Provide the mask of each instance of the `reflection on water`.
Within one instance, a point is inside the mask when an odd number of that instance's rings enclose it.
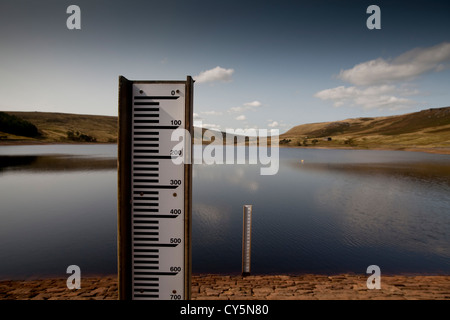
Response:
[[[420,251],[424,254],[434,254],[450,259],[450,239],[448,235],[450,228],[450,162],[422,161],[413,162],[371,163],[303,163],[299,166],[292,162],[291,167],[309,172],[320,172],[328,175],[332,174],[343,179],[331,181],[316,193],[315,202],[329,211],[341,212],[341,226],[343,230],[342,236],[348,246],[390,246],[395,245],[401,247],[406,251]]]
[[[378,264],[384,273],[408,272],[413,273],[450,273],[450,156],[403,152],[285,149],[280,149],[280,172],[274,176],[260,176],[257,166],[246,165],[226,166],[195,166],[194,189],[194,257],[193,261],[194,269],[200,272],[239,272],[241,264],[242,205],[253,204],[252,273],[327,273],[354,272],[363,273],[370,264]],[[209,244],[214,238],[214,245]]]
[[[260,176],[260,166],[247,164],[225,165],[194,165],[193,192],[193,271],[197,273],[241,273],[242,207],[246,204],[253,204],[252,257],[252,273],[324,273],[329,274],[345,272],[365,273],[367,266],[375,264],[380,266],[382,273],[450,273],[450,156],[405,152],[291,149],[280,149],[280,170],[275,176]],[[116,273],[117,188],[116,157],[117,149],[114,145],[92,146],[29,146],[0,148],[0,198],[2,206],[0,217],[0,278],[16,278],[47,275],[65,276],[67,265],[78,264],[84,274]]]
[[[19,156],[0,156],[0,172],[5,171],[29,171],[33,172],[52,171],[76,171],[99,170],[111,170],[117,168],[117,160],[113,158],[100,158],[82,157],[54,155],[47,155],[31,156],[27,155]]]
[[[49,145],[38,145],[16,146],[0,146],[0,155],[13,155],[17,156],[22,155],[68,155],[72,156],[95,157],[116,157],[117,153],[117,148],[115,145],[107,144],[59,144],[51,144]]]
[[[100,146],[96,149],[88,146],[83,153],[79,146],[72,146],[75,155],[71,155],[69,146],[49,146],[0,147],[0,199],[1,203],[0,220],[0,278],[8,279],[57,275],[65,278],[66,267],[72,264],[79,264],[83,273],[91,274],[116,273],[117,188],[116,159],[115,147]]]
[[[439,181],[450,186],[450,163],[422,162],[417,162],[365,163],[303,163],[299,164],[293,161],[288,164],[293,168],[299,170],[304,170],[320,172],[327,172],[340,173],[343,175],[351,175],[374,176],[378,175],[391,176],[396,176],[402,178],[407,178],[420,180],[434,183]]]

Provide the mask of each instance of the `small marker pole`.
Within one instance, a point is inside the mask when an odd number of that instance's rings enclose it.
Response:
[[[244,205],[243,210],[243,227],[242,250],[242,276],[244,277],[250,275],[251,251],[251,234],[252,212],[252,205]]]

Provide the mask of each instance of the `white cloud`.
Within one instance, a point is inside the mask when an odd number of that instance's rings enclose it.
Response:
[[[353,68],[341,71],[337,77],[342,80],[354,85],[349,87],[341,86],[317,92],[314,96],[323,100],[332,100],[335,107],[347,105],[362,107],[365,109],[382,109],[395,110],[410,107],[419,103],[407,98],[407,97],[419,94],[419,90],[409,88],[410,83],[404,83],[428,72],[438,72],[447,68],[450,61],[450,42],[444,42],[436,46],[425,48],[416,48],[406,52],[393,59],[386,60],[382,58],[372,60],[355,65]]]
[[[193,119],[195,120],[199,120],[204,119],[197,113],[193,113]]]
[[[246,120],[246,116],[244,115],[238,115],[240,116],[236,117],[236,120],[241,121]]]
[[[205,123],[204,125],[203,123],[203,128],[213,129],[214,130],[220,130],[221,126],[216,124],[211,124]]]
[[[234,69],[225,69],[219,66],[215,67],[215,68],[201,72],[200,74],[194,77],[194,78],[197,83],[216,82],[214,81],[230,82],[231,80],[232,74],[234,73]]]
[[[229,112],[239,113],[245,111],[245,108],[243,107],[233,107],[229,109]]]
[[[436,72],[442,71],[447,66],[443,63],[450,62],[450,43],[445,42],[428,48],[416,48],[402,54],[391,61],[380,58],[355,65],[352,69],[341,70],[338,76],[341,79],[352,84],[366,86],[392,82],[410,80],[424,73],[433,71]]]
[[[267,127],[272,128],[290,128],[294,126],[291,124],[287,124],[282,120],[278,121],[270,119],[266,121],[268,121]]]
[[[255,101],[244,103],[243,106],[229,108],[229,112],[236,113],[241,113],[249,110],[254,111],[258,108],[262,106],[262,103],[256,100]]]
[[[215,110],[211,111],[206,111],[200,112],[205,115],[219,116],[223,115],[223,113],[219,111],[214,111]]]
[[[251,102],[245,103],[244,102],[244,106],[253,108],[254,107],[260,107],[262,105],[261,102],[260,102],[256,100]]]
[[[201,121],[194,121],[194,126],[199,128],[203,128],[216,130],[220,130],[221,126],[217,124],[208,123],[204,123]]]
[[[396,97],[399,95],[411,95],[417,92],[404,89],[399,89],[392,85],[382,85],[380,86],[373,86],[362,89],[354,86],[350,87],[339,86],[335,88],[323,90],[315,94],[314,96],[323,100],[329,100],[333,101],[335,107],[339,107],[348,104],[352,106],[357,106],[362,107],[365,109],[385,109],[394,110],[409,107],[416,104],[416,101],[401,97]]]

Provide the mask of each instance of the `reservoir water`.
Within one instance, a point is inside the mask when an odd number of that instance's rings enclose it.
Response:
[[[216,273],[237,274],[241,273],[242,243],[242,207],[247,204],[253,204],[251,274],[289,274],[312,273],[334,274],[346,272],[364,273],[369,265],[378,265],[383,273],[450,274],[450,156],[415,152],[368,150],[334,150],[279,148],[280,166],[276,175],[260,175],[260,164],[194,164],[193,185],[192,265],[194,273]],[[67,267],[73,264],[80,266],[82,275],[112,274],[117,272],[117,145],[43,145],[39,146],[0,146],[0,279],[14,279],[65,276]]]

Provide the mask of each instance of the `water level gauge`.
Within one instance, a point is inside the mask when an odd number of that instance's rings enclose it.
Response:
[[[172,141],[172,132],[179,129],[186,129],[188,134],[192,134],[192,98],[193,82],[191,76],[185,81],[129,81],[121,76],[119,92],[119,294],[121,299],[147,299],[180,300],[190,298],[191,253],[190,233],[191,229],[192,167],[187,159],[192,153],[189,137],[184,137],[183,141],[189,142],[181,149],[179,140]],[[173,161],[181,157],[185,161]]]

